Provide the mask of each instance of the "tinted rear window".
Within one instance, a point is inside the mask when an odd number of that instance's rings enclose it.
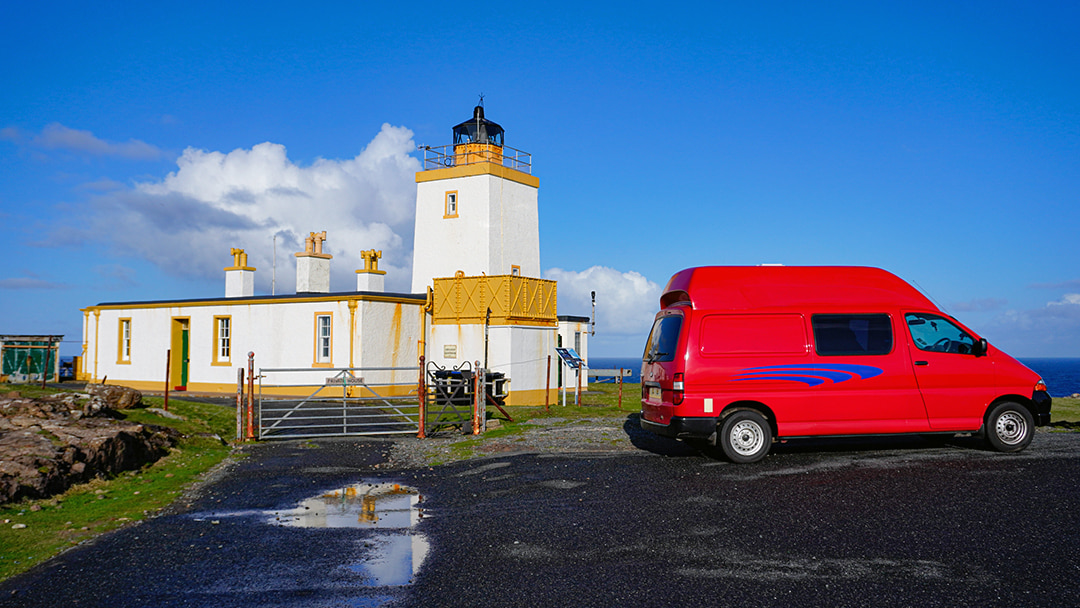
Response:
[[[669,315],[656,320],[648,339],[642,361],[652,361],[669,362],[674,360],[676,350],[683,319],[680,315]]]
[[[884,355],[892,352],[893,342],[893,333],[890,319],[887,314],[820,314],[811,316],[816,351],[818,355],[831,356]]]

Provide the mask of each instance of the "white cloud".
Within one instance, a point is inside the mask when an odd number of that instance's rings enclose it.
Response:
[[[73,129],[57,123],[53,123],[46,126],[41,133],[33,137],[29,142],[33,147],[52,150],[64,150],[96,156],[112,156],[136,160],[155,160],[161,158],[163,153],[159,148],[136,139],[131,139],[126,142],[110,142],[96,137],[89,131]]]
[[[277,234],[277,293],[288,293],[293,287],[294,252],[301,251],[307,232],[327,231],[324,251],[335,256],[331,263],[331,291],[355,290],[355,269],[362,267],[358,251],[373,248],[384,250],[380,268],[387,270],[388,290],[407,290],[410,279],[415,181],[420,162],[408,155],[415,149],[410,130],[386,124],[357,157],[343,160],[318,159],[309,166],[300,166],[289,159],[283,146],[269,142],[225,153],[187,148],[177,161],[178,169],[163,178],[93,197],[85,218],[77,218],[86,228],[73,224],[52,233],[50,245],[62,239],[104,241],[118,254],[148,259],[170,274],[224,280],[222,268],[231,264],[230,247],[245,248],[250,265],[257,267],[256,279],[260,289],[269,290],[272,261],[272,236]]]
[[[1060,300],[1047,302],[1044,307],[1030,310],[1008,310],[988,323],[986,334],[991,341],[1012,354],[1023,356],[1080,357],[1080,293],[1064,294]]]
[[[1080,294],[1065,294],[1062,299],[1063,300],[1049,302],[1047,305],[1048,308],[1058,306],[1063,306],[1067,307],[1072,306],[1080,306]]]
[[[624,272],[601,266],[595,266],[580,272],[554,268],[544,272],[544,278],[558,281],[558,313],[587,316],[591,313],[590,292],[596,291],[596,330],[598,339],[611,334],[623,336],[640,336],[642,343],[651,326],[653,317],[658,309],[661,286],[634,271]]]

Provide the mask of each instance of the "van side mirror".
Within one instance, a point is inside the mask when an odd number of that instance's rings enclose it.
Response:
[[[973,345],[972,354],[976,356],[985,356],[988,351],[988,341],[984,338],[979,338],[977,342]]]

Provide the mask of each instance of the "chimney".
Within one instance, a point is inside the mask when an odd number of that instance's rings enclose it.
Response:
[[[297,270],[296,293],[329,293],[331,255],[323,253],[323,243],[326,239],[326,231],[318,233],[311,232],[305,240],[305,251],[296,253]]]
[[[386,272],[378,269],[378,262],[382,254],[381,250],[377,251],[373,249],[368,251],[361,251],[360,254],[364,262],[364,268],[356,271],[357,277],[357,291],[378,292],[384,292],[384,279]]]
[[[247,266],[247,255],[243,249],[231,248],[230,252],[233,256],[233,266],[224,268],[226,275],[225,298],[254,296],[254,276],[255,268]]]

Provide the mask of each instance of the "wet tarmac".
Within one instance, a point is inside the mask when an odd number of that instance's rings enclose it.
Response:
[[[847,441],[786,444],[757,465],[735,465],[676,446],[622,455],[524,455],[484,459],[419,470],[383,471],[387,442],[372,440],[263,444],[197,496],[166,514],[77,548],[28,573],[0,585],[0,606],[821,606],[1075,606],[1080,595],[1080,433],[1039,433],[1031,447],[1020,454],[996,454],[962,439],[934,448],[914,439],[877,444]]]

